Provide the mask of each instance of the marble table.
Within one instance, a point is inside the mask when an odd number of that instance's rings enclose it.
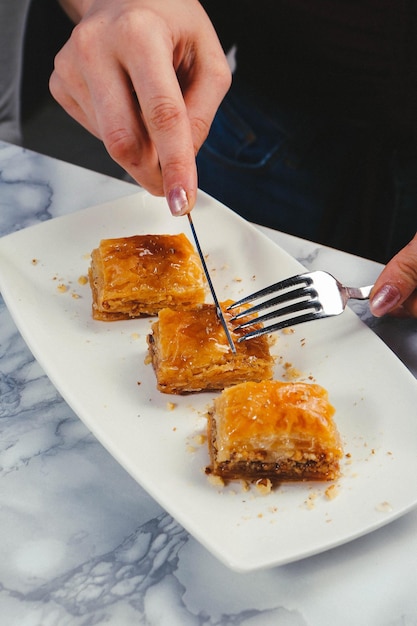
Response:
[[[117,463],[95,439],[59,395],[28,350],[0,298],[0,626],[85,626],[103,624],[115,626],[147,625],[152,626],[415,626],[417,622],[417,511],[413,511],[382,529],[342,546],[310,558],[273,569],[242,575],[228,570],[180,527]],[[0,235],[64,214],[130,194],[138,187],[0,142]],[[355,284],[369,284],[381,270],[378,264],[265,229],[266,233],[310,269],[331,269],[341,280]],[[417,326],[416,321],[374,320],[364,303],[354,309],[417,377]]]

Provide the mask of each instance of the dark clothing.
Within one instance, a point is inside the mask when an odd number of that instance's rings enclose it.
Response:
[[[198,157],[199,181],[201,187],[250,220],[380,261],[385,262],[413,237],[417,229],[417,1],[409,0],[206,0],[204,4],[226,49],[235,44],[237,64],[232,88],[219,110],[209,136]]]
[[[289,103],[323,113],[332,112],[350,119],[374,121],[408,131],[417,127],[417,2],[412,0],[281,0],[205,0],[203,4],[211,17],[225,47],[235,44],[237,48],[237,76],[261,96],[285,104]]]

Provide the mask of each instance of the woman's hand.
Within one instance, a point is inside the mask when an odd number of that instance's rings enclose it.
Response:
[[[172,213],[179,216],[191,210],[196,199],[197,179],[195,156],[205,139],[216,111],[230,85],[231,75],[225,56],[210,20],[197,0],[76,0],[61,0],[70,16],[79,21],[70,38],[55,58],[55,68],[50,80],[51,93],[68,113],[93,134],[102,140],[111,157],[118,163],[139,183],[155,195],[165,195]]]
[[[417,317],[417,233],[413,240],[390,260],[378,278],[371,293],[370,304],[370,309],[373,314],[378,317],[388,313],[400,317]]]

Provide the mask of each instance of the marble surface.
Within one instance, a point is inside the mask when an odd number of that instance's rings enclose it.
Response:
[[[163,626],[415,626],[417,622],[417,510],[410,513],[378,531],[320,555],[274,569],[239,575],[225,568],[161,509],[100,445],[61,398],[26,347],[0,297],[0,626],[88,626],[97,624]],[[50,218],[133,193],[137,187],[0,142],[0,236]],[[369,284],[381,270],[377,264],[265,229],[267,233],[309,268],[331,270],[343,281],[353,284]],[[369,314],[366,304],[355,304],[355,310],[417,377],[417,325],[416,321],[374,320]]]

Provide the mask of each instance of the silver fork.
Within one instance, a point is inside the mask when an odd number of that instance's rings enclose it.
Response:
[[[273,311],[245,320],[240,326],[235,326],[234,330],[243,329],[257,323],[262,323],[275,318],[281,318],[276,323],[258,328],[239,337],[238,342],[244,341],[294,325],[318,319],[339,315],[345,310],[348,300],[352,299],[363,300],[368,299],[373,285],[358,288],[344,286],[329,273],[322,271],[315,271],[297,275],[281,281],[245,297],[229,306],[228,310],[270,295],[275,294],[272,298],[265,300],[254,306],[244,309],[231,318],[231,322],[258,313],[263,310],[274,307]]]

